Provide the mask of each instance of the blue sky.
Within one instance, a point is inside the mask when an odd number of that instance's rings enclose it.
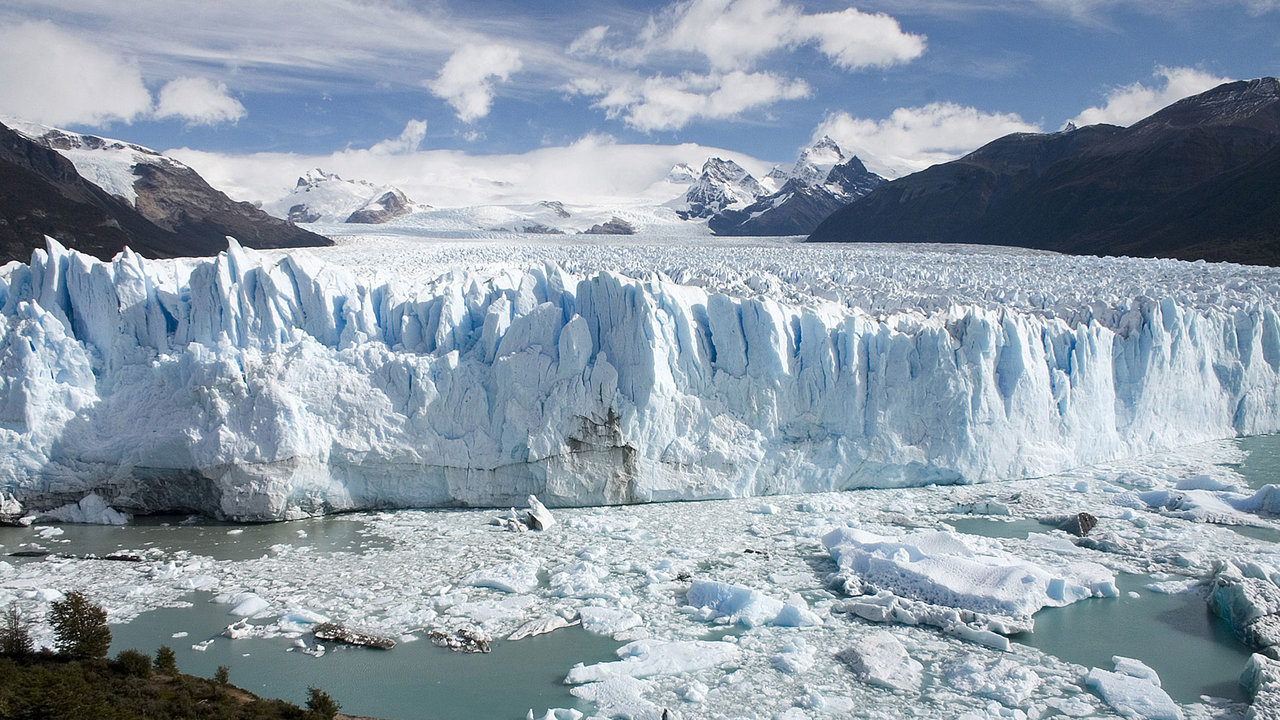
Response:
[[[1280,74],[1280,0],[872,0],[852,4],[822,0],[684,0],[680,2],[422,2],[415,0],[226,0],[198,3],[163,0],[7,0],[0,9],[0,114],[118,137],[160,149],[187,149],[203,158],[296,157],[299,163],[354,150],[380,148],[379,156],[451,150],[451,157],[513,157],[584,142],[658,147],[692,143],[782,164],[825,131],[887,174],[901,174],[956,155],[1015,130],[1056,130],[1069,120],[1129,123],[1159,106],[1222,81]]]

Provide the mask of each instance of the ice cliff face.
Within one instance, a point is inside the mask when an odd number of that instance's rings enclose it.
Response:
[[[123,510],[184,509],[237,519],[276,519],[345,509],[437,505],[520,505],[531,492],[550,504],[623,503],[991,479],[1052,473],[1065,467],[1215,438],[1280,430],[1280,322],[1273,294],[1227,309],[1140,297],[1082,320],[962,305],[938,312],[867,313],[835,304],[787,304],[764,297],[736,297],[663,279],[638,280],[607,272],[576,276],[550,265],[480,277],[454,273],[412,288],[365,285],[305,254],[269,262],[235,245],[214,260],[153,262],[128,252],[105,264],[53,244],[0,274],[4,334],[0,346],[0,490],[33,507],[53,507],[95,491]]]

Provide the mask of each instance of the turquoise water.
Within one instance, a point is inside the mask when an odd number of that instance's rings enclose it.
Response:
[[[1238,681],[1251,653],[1235,637],[1227,623],[1213,613],[1198,594],[1163,595],[1143,588],[1154,579],[1143,575],[1118,575],[1120,597],[1087,599],[1061,608],[1048,608],[1036,614],[1034,632],[1015,636],[1014,640],[1078,665],[1112,670],[1112,656],[1119,655],[1139,659],[1158,672],[1166,692],[1178,702],[1197,702],[1201,694],[1241,701],[1246,700]],[[1133,599],[1126,594],[1133,590],[1141,595]]]
[[[456,653],[435,646],[425,639],[399,644],[389,652],[329,643],[322,658],[288,651],[294,641],[282,638],[232,640],[219,636],[225,626],[237,619],[227,614],[227,606],[210,603],[207,594],[196,593],[191,596],[192,608],[158,610],[145,613],[126,625],[113,625],[112,655],[130,647],[152,654],[161,644],[174,648],[181,671],[211,678],[219,665],[229,666],[231,682],[265,697],[279,697],[299,704],[305,702],[308,685],[322,688],[341,703],[345,712],[384,718],[439,720],[473,717],[519,720],[532,708],[539,718],[548,707],[575,707],[585,711],[590,707],[570,694],[563,680],[568,669],[578,662],[591,663],[617,659],[618,641],[589,634],[576,627],[514,642],[494,641],[491,654]],[[204,652],[191,649],[193,644],[216,637]],[[178,632],[189,633],[186,637],[172,638]]]

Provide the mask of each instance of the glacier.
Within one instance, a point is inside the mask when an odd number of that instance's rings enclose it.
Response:
[[[1106,272],[1132,273],[1120,293],[1099,279],[1064,275],[1056,305],[997,261],[994,273],[961,277],[958,284],[1015,299],[984,303],[963,292],[922,302],[864,304],[850,301],[858,277],[929,276],[927,268],[889,266],[908,255],[862,255],[855,281],[826,282],[827,267],[809,272],[821,287],[805,292],[759,292],[760,268],[778,261],[772,245],[763,264],[730,282],[654,262],[663,272],[633,273],[511,252],[507,264],[485,273],[460,266],[439,275],[377,281],[343,267],[340,253],[255,253],[235,244],[213,259],[149,261],[127,251],[105,264],[50,242],[26,263],[1,269],[0,491],[36,511],[66,505],[94,492],[124,512],[189,511],[234,520],[277,520],[348,510],[405,507],[522,505],[531,493],[551,506],[613,504],[983,481],[1040,475],[1213,439],[1280,431],[1280,276],[1273,271],[1158,261],[1086,258]]]

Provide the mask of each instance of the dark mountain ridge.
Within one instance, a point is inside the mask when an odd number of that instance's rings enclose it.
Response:
[[[810,236],[811,241],[894,242],[947,242],[1010,245],[1075,253],[1149,256],[1280,265],[1280,234],[1276,147],[1280,147],[1280,80],[1264,79],[1229,83],[1178,102],[1129,127],[1098,125],[1048,134],[1016,134],[1000,138],[962,158],[887,183],[829,216]]]
[[[91,148],[106,146],[102,138],[51,131],[37,141],[0,123],[0,262],[28,260],[33,249],[44,247],[46,234],[66,245],[106,261],[128,245],[144,256],[156,258],[215,254],[225,249],[228,234],[250,248],[269,248],[331,245],[333,241],[272,217],[248,203],[236,202],[207,184],[194,170],[140,146],[120,146],[158,159],[154,162],[139,162],[133,166],[136,206],[82,177],[73,162],[57,152],[78,143]]]

